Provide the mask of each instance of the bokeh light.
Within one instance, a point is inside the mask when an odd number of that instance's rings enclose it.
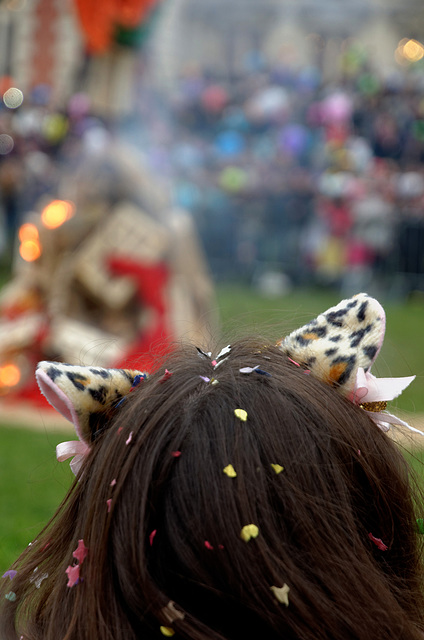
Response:
[[[25,240],[20,244],[19,252],[22,258],[27,262],[33,262],[39,258],[41,254],[41,246],[39,240]]]
[[[12,151],[14,147],[14,141],[12,137],[10,135],[6,134],[0,134],[0,155],[6,155]]]
[[[20,370],[18,366],[12,363],[6,364],[0,367],[0,387],[11,387],[16,386],[19,382],[21,378],[21,374]]]
[[[417,62],[421,60],[424,56],[424,47],[422,43],[414,39],[403,38],[399,43],[397,48],[395,52],[395,58],[398,63],[402,65]]]
[[[19,239],[22,243],[27,240],[38,240],[39,234],[37,227],[33,224],[29,223],[25,223],[19,228],[18,235]]]
[[[6,107],[11,109],[15,109],[19,107],[23,102],[24,97],[22,91],[15,87],[10,87],[3,95],[3,101]]]
[[[42,222],[45,227],[49,229],[56,229],[73,216],[75,207],[73,203],[69,201],[59,200],[54,200],[47,205],[43,210],[41,216]]]

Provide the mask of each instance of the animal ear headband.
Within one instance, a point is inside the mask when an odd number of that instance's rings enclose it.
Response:
[[[56,451],[58,460],[62,461],[75,456],[70,466],[74,473],[77,473],[86,454],[100,429],[105,423],[107,414],[111,412],[134,387],[146,378],[146,374],[136,370],[110,369],[95,367],[76,366],[67,364],[43,361],[39,363],[36,372],[36,378],[41,391],[52,406],[74,425],[79,440],[58,444]]]
[[[333,386],[348,399],[364,409],[383,431],[387,431],[391,423],[402,425],[417,433],[424,434],[398,418],[384,411],[388,402],[399,396],[406,387],[414,380],[415,376],[399,378],[377,378],[371,374],[370,369],[379,353],[384,340],[385,328],[385,311],[377,301],[363,292],[351,298],[342,301],[336,306],[329,309],[306,325],[294,331],[279,343],[279,347],[294,363],[305,367],[316,377]]]
[[[391,423],[402,425],[413,431],[424,434],[396,417],[384,411],[387,402],[397,397],[414,380],[415,376],[400,378],[377,378],[371,374],[370,370],[382,346],[385,330],[385,313],[380,304],[366,294],[362,293],[331,308],[278,343],[281,350],[295,365],[303,367],[316,377],[333,386],[353,403],[360,405],[383,430],[387,431]],[[77,472],[98,431],[107,421],[107,414],[122,401],[124,396],[148,376],[140,371],[77,366],[50,362],[40,362],[35,374],[41,391],[47,399],[62,415],[73,423],[79,440],[58,444],[57,455],[59,462],[75,455],[71,465],[72,471]]]

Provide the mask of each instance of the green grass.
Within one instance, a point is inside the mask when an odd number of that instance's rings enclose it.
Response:
[[[72,433],[42,432],[3,425],[0,431],[0,500],[1,508],[0,531],[0,576],[20,553],[37,535],[53,514],[69,487],[73,476],[67,463],[57,463],[55,455],[55,447],[59,442],[73,438]]]
[[[50,431],[39,432],[3,425],[0,431],[0,575],[6,570],[18,555],[37,534],[50,518],[69,487],[73,478],[68,463],[58,464],[55,457],[56,443],[73,438],[72,432],[67,433]],[[254,292],[236,286],[221,286],[217,294],[222,324],[222,341],[231,341],[235,336],[257,333],[274,340],[313,318],[320,312],[339,301],[339,295],[326,292],[296,292],[278,299],[267,299]],[[398,407],[408,412],[424,412],[424,375],[422,329],[424,325],[424,305],[417,300],[406,305],[385,304],[387,315],[387,330],[385,343],[374,370],[375,374],[380,376],[417,374],[417,379],[398,401]],[[424,452],[419,451],[410,460],[419,475],[423,475]]]

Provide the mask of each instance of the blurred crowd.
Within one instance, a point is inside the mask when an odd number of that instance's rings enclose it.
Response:
[[[214,272],[219,275],[259,279],[271,270],[284,273],[294,285],[314,282],[358,289],[376,280],[400,295],[424,286],[424,67],[418,63],[383,79],[373,70],[361,52],[354,47],[346,51],[339,80],[330,82],[314,67],[295,69],[283,63],[271,64],[254,52],[247,58],[245,72],[228,79],[209,69],[200,69],[194,65],[186,69],[169,98],[171,117],[154,108],[154,103],[165,103],[152,91],[141,118],[151,120],[152,111],[156,114],[145,143],[150,149],[150,163],[157,172],[172,177],[177,202],[193,211]]]
[[[146,76],[141,78],[132,115],[113,123],[113,134],[143,149],[150,168],[172,188],[175,204],[192,212],[215,277],[232,277],[260,283],[270,273],[283,274],[285,279],[278,282],[298,285],[314,283],[358,290],[376,282],[400,295],[424,288],[424,69],[419,62],[384,78],[375,72],[363,54],[353,46],[345,51],[340,79],[328,81],[316,67],[294,68],[281,62],[271,64],[261,55],[252,51],[246,59],[244,71],[230,76],[193,64],[185,68],[172,88],[160,89]],[[5,228],[4,243],[15,234],[18,224],[42,194],[55,191],[61,173],[78,161],[82,149],[100,149],[111,125],[92,113],[87,98],[77,93],[62,112],[48,108],[48,88],[39,87],[18,109],[0,108],[0,189]]]

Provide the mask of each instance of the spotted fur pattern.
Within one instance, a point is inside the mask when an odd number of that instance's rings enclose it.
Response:
[[[72,365],[54,362],[43,361],[38,364],[36,376],[41,390],[51,404],[67,418],[74,423],[78,436],[88,444],[92,442],[98,430],[104,425],[107,415],[131,389],[140,378],[146,378],[146,374],[136,370],[112,369]]]
[[[343,300],[336,306],[329,309],[304,326],[294,331],[279,343],[280,348],[292,359],[308,369],[315,375],[327,383],[338,387],[345,395],[349,395],[354,388],[357,370],[360,366],[367,372],[379,353],[383,341],[385,329],[385,313],[380,304],[364,292],[349,299]]]

